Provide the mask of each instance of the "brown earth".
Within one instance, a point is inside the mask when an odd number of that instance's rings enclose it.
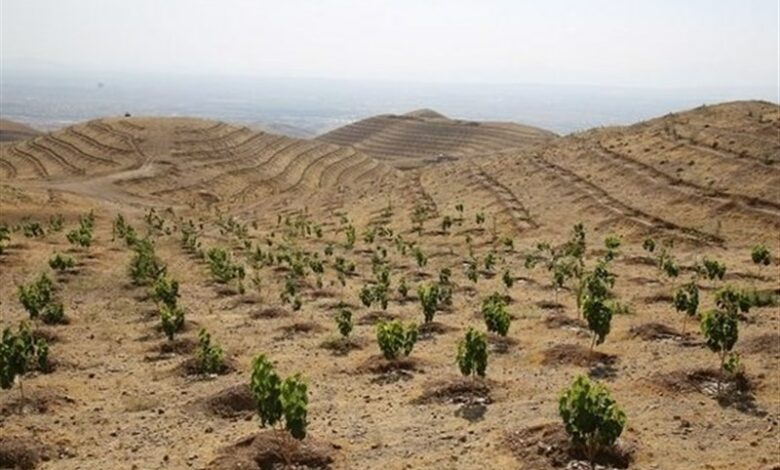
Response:
[[[548,468],[550,459],[574,459],[557,424],[557,399],[562,389],[581,373],[603,380],[629,418],[622,445],[631,448],[629,468],[768,468],[779,464],[780,372],[776,345],[780,324],[777,305],[752,309],[740,326],[739,351],[750,386],[733,399],[717,400],[711,393],[716,356],[707,349],[691,319],[682,338],[683,319],[666,300],[674,283],[663,280],[640,244],[648,236],[673,245],[672,252],[685,269],[676,284],[689,280],[693,263],[705,256],[726,262],[728,284],[776,292],[780,276],[775,263],[759,272],[750,259],[750,247],[764,242],[776,257],[780,250],[780,108],[764,102],[737,102],[685,111],[626,127],[603,128],[558,138],[542,132],[490,125],[462,123],[428,112],[370,119],[390,137],[336,142],[331,137],[372,130],[364,126],[306,141],[217,122],[182,118],[103,118],[23,141],[0,144],[0,224],[18,225],[26,216],[44,223],[57,213],[65,216],[65,230],[32,239],[15,230],[0,259],[0,314],[5,327],[28,317],[17,299],[17,286],[50,269],[47,262],[54,252],[71,254],[80,264],[75,273],[56,277],[70,324],[39,329],[53,340],[49,353],[58,366],[50,373],[24,376],[24,391],[35,403],[16,413],[19,385],[1,392],[0,461],[43,468],[205,468],[267,457],[276,443],[260,431],[247,388],[251,359],[260,352],[269,355],[283,376],[300,372],[308,383],[311,448],[295,451],[336,468]],[[570,290],[554,291],[545,267],[524,268],[525,255],[541,240],[560,245],[578,220],[586,224],[589,265],[603,252],[601,240],[610,233],[623,237],[619,256],[614,262],[616,294],[633,312],[614,317],[609,337],[593,353]],[[120,212],[145,235],[144,211],[155,207],[173,233],[154,236],[157,253],[179,283],[190,327],[167,347],[146,289],[132,286],[127,270],[132,254],[123,241],[112,241],[111,221]],[[409,358],[394,366],[378,356],[373,323],[384,316],[423,322],[418,300],[401,300],[395,289],[403,274],[413,295],[419,281],[432,282],[444,266],[453,269],[453,307],[436,315],[437,332],[418,342]],[[495,291],[510,295],[513,320],[502,354],[491,354],[488,368],[489,390],[457,381],[456,344],[470,326],[485,330],[478,314],[482,299]],[[321,289],[309,275],[300,312],[280,302],[285,272],[252,265],[238,238],[215,224],[231,215],[247,226],[251,246],[269,250],[266,240],[318,252],[326,263]],[[212,281],[207,265],[181,248],[178,217],[203,222],[203,247],[228,247],[260,282],[259,291],[247,281],[245,295]],[[357,292],[371,278],[372,246],[385,246],[392,268],[391,300],[387,312],[362,307]],[[224,348],[233,370],[213,378],[183,374],[201,326]],[[427,266],[418,270],[410,249],[404,256],[382,236],[370,246],[361,237],[366,227],[385,225],[417,244],[429,257]],[[322,345],[338,336],[333,318],[340,300],[352,305],[354,347],[338,355]],[[466,278],[467,235],[479,260],[496,244],[498,276],[481,275],[476,285]],[[64,237],[90,209],[97,215],[94,244],[89,249],[73,248]],[[342,288],[324,248],[331,243],[335,254],[355,263],[356,272]],[[322,226],[323,236],[292,236],[283,218],[303,217]],[[359,232],[355,249],[346,250],[340,218],[346,215]],[[410,230],[414,205],[426,206],[429,217],[420,236]],[[713,289],[724,283],[702,281],[702,308],[711,308]],[[457,203],[464,204],[463,221],[441,232],[442,216],[458,218]],[[508,267],[516,277],[516,284],[506,293],[500,275]],[[494,241],[507,235],[514,239],[513,251]],[[483,400],[465,410],[460,395]],[[458,159],[432,163],[439,153]],[[487,217],[482,227],[474,222],[480,211]]]

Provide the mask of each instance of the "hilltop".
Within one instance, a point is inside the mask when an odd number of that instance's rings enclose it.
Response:
[[[453,161],[467,156],[482,155],[510,148],[524,149],[549,142],[556,137],[554,133],[533,127],[512,123],[470,121],[451,119],[435,111],[424,109],[401,115],[381,115],[358,121],[318,136],[317,140],[353,147],[400,169],[409,169],[446,161]]]

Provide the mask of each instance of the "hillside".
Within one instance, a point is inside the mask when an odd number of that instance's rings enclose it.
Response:
[[[377,116],[308,141],[207,120],[182,118],[105,118],[0,147],[0,226],[9,226],[9,240],[0,242],[0,304],[4,327],[31,318],[18,299],[19,287],[47,272],[64,307],[65,324],[33,323],[36,337],[50,340],[51,368],[23,376],[24,403],[18,385],[0,392],[0,465],[53,468],[274,468],[283,465],[274,445],[297,446],[292,440],[261,433],[248,385],[253,358],[264,352],[283,378],[299,372],[308,387],[308,449],[291,460],[317,468],[526,468],[589,468],[568,445],[557,410],[561,392],[580,374],[606,385],[628,419],[614,454],[596,456],[602,468],[772,468],[780,463],[776,429],[780,420],[780,272],[777,265],[780,252],[780,106],[763,102],[734,102],[683,111],[627,126],[600,128],[561,137],[507,125],[462,123],[425,109],[405,116]],[[739,374],[726,374],[704,340],[698,320],[676,310],[672,302],[678,287],[697,285],[698,315],[716,308],[715,293],[726,285],[752,295],[750,311],[738,313]],[[553,250],[560,254],[580,221],[584,231],[584,273],[603,262],[614,283],[608,289],[609,329],[598,344],[577,305],[577,277],[555,284]],[[116,228],[120,213],[139,238],[147,237],[166,276],[178,282],[178,304],[187,316],[173,339],[166,339],[151,286],[131,276],[142,245]],[[384,359],[377,344],[377,323],[393,319],[419,324],[418,339],[408,357]],[[459,344],[470,327],[487,334],[488,376],[463,378],[455,361]],[[225,367],[213,375],[198,374],[196,358],[201,327],[224,349]],[[490,295],[506,303],[507,336],[487,329],[483,310]],[[441,286],[432,322],[425,323],[418,286]],[[94,234],[88,247],[69,242],[66,235],[80,228],[94,210]],[[750,249],[763,243],[772,254],[769,266],[754,265]],[[347,308],[353,327],[347,339],[340,339],[335,318]],[[724,276],[708,278],[697,268],[706,260],[725,264]],[[214,261],[222,248],[244,275],[226,279],[233,272]],[[60,271],[49,267],[54,253],[74,257],[75,266]],[[610,235],[621,242],[611,259],[604,241]],[[661,260],[677,266],[677,276],[663,275]],[[49,217],[65,217],[59,230]],[[390,286],[379,289],[384,271]],[[438,151],[452,158],[428,159]],[[46,233],[33,233],[36,220]]]
[[[340,145],[348,145],[401,169],[417,168],[432,163],[455,160],[470,155],[480,155],[510,148],[527,148],[550,141],[556,136],[552,133],[528,126],[510,123],[465,121],[450,119],[435,111],[424,109],[401,115],[382,115],[364,119],[321,135],[316,139]]]
[[[41,132],[29,126],[6,119],[0,118],[0,142],[12,141],[30,138],[41,134]]]

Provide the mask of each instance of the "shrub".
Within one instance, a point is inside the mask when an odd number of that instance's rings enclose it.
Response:
[[[22,223],[22,230],[25,237],[30,238],[35,238],[44,237],[45,233],[42,226],[39,222],[35,221],[31,221],[27,220]]]
[[[185,313],[183,309],[177,306],[172,307],[162,303],[159,308],[161,325],[162,329],[169,341],[173,341],[175,334],[183,328],[185,319]]]
[[[154,246],[150,240],[146,239],[139,239],[133,245],[134,255],[130,262],[129,272],[134,284],[139,285],[145,285],[160,277],[164,272],[165,268],[155,253]]]
[[[260,354],[253,360],[250,387],[261,421],[261,426],[274,426],[284,418],[285,428],[295,439],[302,439],[306,436],[308,399],[307,394],[307,386],[301,379],[299,375],[291,376],[282,381],[265,355]]]
[[[4,253],[5,247],[5,243],[10,240],[10,232],[9,228],[5,225],[0,225],[0,254]]]
[[[64,218],[61,214],[57,214],[49,217],[48,227],[50,231],[57,232],[61,231],[64,227]]]
[[[738,356],[731,358],[728,357],[738,339],[738,319],[736,315],[728,311],[719,308],[707,311],[701,319],[701,329],[704,336],[706,344],[710,350],[718,354],[720,359],[720,371],[734,372],[738,361]],[[720,376],[718,382],[718,394],[720,391]]]
[[[762,267],[767,266],[771,263],[771,255],[768,249],[764,244],[760,244],[753,247],[751,251],[751,258],[752,262],[758,266],[759,272],[759,277],[761,277],[761,271]]]
[[[74,267],[75,265],[75,261],[72,256],[62,255],[58,253],[56,255],[49,259],[48,263],[51,268],[63,272]]]
[[[67,239],[71,244],[83,247],[88,247],[91,245],[93,237],[94,221],[94,215],[91,211],[88,215],[80,217],[80,223],[79,228],[70,231],[66,236]]]
[[[446,234],[450,232],[449,231],[453,224],[453,222],[450,216],[444,216],[441,224],[442,232]]]
[[[52,325],[64,323],[65,318],[64,315],[64,307],[62,302],[51,302],[45,306],[41,314],[41,318],[44,323]]]
[[[584,376],[580,376],[562,394],[559,400],[559,413],[567,433],[570,437],[574,445],[584,451],[591,464],[600,450],[613,445],[622,433],[626,420],[626,416],[611,397],[607,389],[598,383],[592,382]]]
[[[234,262],[231,255],[224,248],[213,248],[208,250],[207,255],[207,259],[211,273],[218,282],[225,284],[235,279],[242,280],[245,276],[245,271],[243,266]]]
[[[435,284],[429,285],[421,285],[418,288],[417,292],[423,311],[425,323],[430,323],[433,319],[438,306],[439,290],[439,286]]]
[[[54,289],[53,283],[45,273],[42,273],[37,280],[27,285],[23,285],[19,286],[19,299],[25,309],[29,314],[31,319],[36,319],[46,306],[53,301]]]
[[[486,372],[488,357],[487,343],[485,335],[470,327],[464,338],[459,341],[457,351],[457,363],[461,373],[465,376],[475,376],[484,377]]]
[[[222,348],[217,344],[212,342],[210,334],[205,329],[201,329],[198,334],[199,340],[199,345],[196,357],[199,370],[205,374],[216,374],[221,372],[224,367],[224,353]]]
[[[405,277],[402,277],[399,282],[399,284],[397,290],[402,300],[406,300],[408,297],[408,285],[407,285]]]
[[[152,288],[152,297],[156,302],[164,304],[171,308],[176,307],[179,296],[179,285],[178,281],[171,279],[166,275],[162,273],[155,281]]]
[[[490,296],[483,300],[481,310],[488,331],[497,333],[502,336],[506,336],[511,323],[511,318],[506,309],[506,301],[498,293],[494,293]]]
[[[341,308],[337,314],[335,318],[338,330],[340,334],[343,338],[347,338],[350,334],[353,329],[353,324],[351,311],[346,308]]]
[[[502,277],[502,281],[506,288],[506,289],[510,289],[514,286],[515,279],[510,270],[506,269],[503,273]]]
[[[677,290],[674,295],[673,304],[677,312],[685,313],[686,317],[695,317],[697,313],[699,305],[699,289],[695,282],[691,282],[684,285]],[[685,324],[684,322],[683,333],[685,330]]]
[[[377,326],[377,339],[379,347],[384,357],[389,360],[394,360],[401,354],[408,356],[411,352],[417,340],[418,334],[417,324],[411,323],[405,326],[400,321],[394,320],[387,322],[381,321]]]
[[[48,343],[42,339],[35,340],[27,324],[23,322],[15,334],[9,326],[3,330],[2,339],[0,343],[0,389],[10,389],[14,384],[16,377],[19,377],[20,393],[23,401],[24,397],[21,377],[29,371],[36,369],[43,371],[48,371]]]
[[[427,257],[422,251],[419,247],[415,246],[413,250],[413,254],[417,265],[419,269],[420,269],[424,268],[427,264]]]
[[[705,257],[702,264],[699,268],[699,272],[704,275],[707,279],[712,280],[722,280],[725,275],[726,269],[725,264],[721,263],[716,260],[712,260]]]
[[[356,240],[356,228],[352,225],[348,225],[345,230],[346,237],[346,241],[345,248],[347,249],[351,249],[354,247]]]
[[[300,440],[306,438],[307,420],[307,413],[308,401],[307,386],[300,377],[301,376],[297,374],[287,378],[281,383],[280,390],[280,399],[285,421],[285,427],[290,434],[296,439]]]

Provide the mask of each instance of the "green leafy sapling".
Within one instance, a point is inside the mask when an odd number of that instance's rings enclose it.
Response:
[[[219,374],[225,370],[224,351],[216,342],[213,342],[210,333],[203,327],[198,334],[199,341],[198,348],[196,355],[196,359],[199,371],[204,374]]]
[[[75,261],[73,257],[57,253],[49,259],[48,263],[51,268],[61,272],[65,272],[75,267]]]
[[[54,285],[46,273],[42,273],[36,280],[26,285],[20,285],[18,289],[18,296],[20,302],[28,313],[31,319],[35,320],[54,299]]]
[[[22,376],[28,372],[36,369],[45,372],[49,371],[48,360],[48,343],[43,339],[35,339],[28,325],[22,322],[15,334],[10,327],[6,327],[3,331],[0,343],[0,389],[10,389],[18,378],[21,399],[24,403],[24,394]]]
[[[673,298],[673,304],[677,312],[683,313],[687,316],[684,319],[696,317],[699,305],[699,289],[696,283],[692,281],[678,288]],[[684,321],[682,332],[684,334],[687,321]]]
[[[494,293],[482,301],[481,312],[488,331],[499,334],[501,336],[506,336],[511,323],[511,317],[506,309],[506,299],[497,293]]]
[[[181,307],[177,306],[172,307],[163,303],[159,308],[161,327],[169,341],[173,341],[176,333],[182,330],[185,320],[185,312]]]
[[[418,329],[416,324],[412,323],[405,325],[396,319],[391,321],[382,321],[377,324],[376,332],[378,345],[384,357],[388,360],[396,360],[400,355],[407,356],[411,353],[418,338]]]
[[[586,376],[580,376],[564,391],[559,399],[559,414],[562,420],[566,431],[575,447],[584,452],[592,467],[595,459],[600,451],[613,445],[622,433],[626,422],[625,414],[611,397],[609,391],[600,384],[590,381]]]
[[[164,304],[172,308],[177,305],[177,300],[180,296],[179,291],[179,282],[171,278],[164,274],[161,274],[154,283],[152,287],[152,298],[158,303]]]
[[[422,283],[418,288],[417,294],[420,301],[423,312],[425,323],[430,323],[433,319],[438,307],[439,293],[439,286],[435,284],[426,285]]]
[[[253,361],[250,388],[262,426],[274,426],[284,421],[284,427],[292,437],[299,440],[305,438],[307,426],[307,410],[308,400],[307,387],[299,375],[291,376],[282,381],[268,358],[261,353]]]
[[[337,329],[339,333],[344,339],[348,338],[353,329],[353,325],[352,314],[350,310],[346,308],[340,308],[335,318]]]
[[[462,374],[467,377],[485,377],[488,360],[488,352],[487,341],[484,334],[477,331],[473,328],[469,328],[463,339],[458,342],[456,361]]]
[[[770,252],[766,246],[762,244],[760,244],[753,247],[751,251],[751,259],[754,264],[758,266],[758,277],[762,279],[761,271],[764,266],[770,265],[771,261],[771,256]]]
[[[738,362],[735,358],[729,361],[729,356],[738,338],[738,319],[737,315],[723,308],[718,308],[707,311],[701,318],[701,330],[705,338],[706,344],[710,350],[718,354],[720,361],[720,371],[735,372],[727,370],[727,366],[733,366]],[[721,387],[721,379],[719,375],[717,386],[718,393],[720,393]]]

